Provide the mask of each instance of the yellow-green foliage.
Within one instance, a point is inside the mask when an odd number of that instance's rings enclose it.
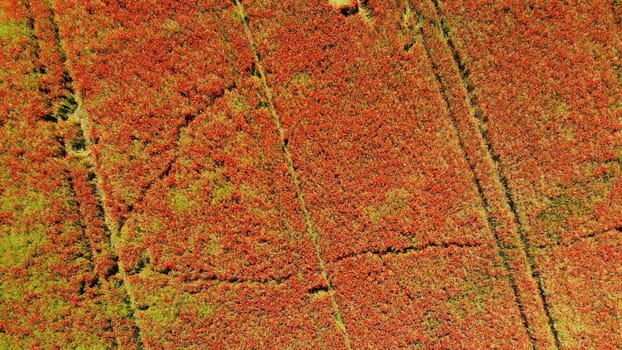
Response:
[[[368,208],[369,217],[373,223],[378,222],[383,219],[396,217],[400,215],[400,213],[408,208],[408,200],[410,195],[406,189],[394,189],[387,193],[385,202],[380,205],[370,205]]]
[[[356,3],[356,1],[352,0],[329,0],[329,4],[337,8],[339,8],[343,6],[351,5],[352,3]]]

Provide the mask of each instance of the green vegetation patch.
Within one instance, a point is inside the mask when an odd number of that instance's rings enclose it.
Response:
[[[409,209],[409,203],[410,193],[405,189],[395,189],[388,192],[386,196],[385,202],[379,205],[370,205],[368,208],[368,213],[372,222],[375,223],[387,218],[394,218],[399,216]]]

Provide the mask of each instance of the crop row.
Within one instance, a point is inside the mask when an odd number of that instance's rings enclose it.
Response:
[[[532,265],[539,273],[539,285],[558,347],[599,347],[619,344],[622,340],[610,330],[620,316],[615,307],[604,313],[601,305],[603,298],[617,304],[621,299],[613,281],[618,279],[597,257],[597,252],[606,251],[620,239],[613,229],[622,224],[620,200],[622,134],[620,100],[620,42],[615,15],[609,2],[585,2],[575,1],[544,6],[517,1],[494,4],[484,1],[440,2],[444,24],[460,62],[462,75],[486,141],[501,175],[510,203],[519,223]],[[600,283],[579,268],[584,262],[613,283]],[[578,289],[558,287],[570,278]]]
[[[320,342],[332,348],[345,344],[339,333],[335,333],[335,316],[330,295],[323,292],[326,288],[282,148],[278,132],[268,109],[252,53],[238,12],[231,3],[194,4],[181,2],[161,3],[155,12],[151,5],[136,3],[126,6],[111,3],[91,10],[87,5],[63,4],[60,27],[68,52],[77,90],[83,97],[85,110],[92,125],[91,135],[107,200],[105,207],[117,222],[112,239],[127,285],[143,344],[148,347],[187,346],[207,343],[214,347],[253,348],[280,348],[288,346],[319,347]],[[99,24],[98,30],[90,32],[76,29]],[[155,158],[150,152],[164,152]]]
[[[385,254],[381,256],[370,254],[363,254],[337,262],[331,271],[333,275],[349,334],[355,346],[368,347],[377,346],[391,348],[468,348],[474,344],[485,347],[516,348],[528,349],[529,342],[514,300],[507,288],[507,275],[495,250],[485,246],[477,248],[445,247],[434,247],[402,254]]]
[[[106,205],[109,209],[115,232],[133,207],[139,204],[148,188],[164,174],[174,161],[180,131],[232,86],[236,72],[227,62],[228,43],[224,40],[212,40],[218,29],[219,10],[231,5],[229,1],[213,2],[199,5],[175,1],[159,2],[157,6],[147,2],[80,4],[70,1],[55,1],[60,25],[60,35],[63,37],[77,93],[81,96],[92,126],[90,135],[97,160],[97,170],[106,194]]]
[[[1,50],[0,95],[0,223],[0,344],[1,348],[111,347],[115,344],[131,348],[134,340],[132,325],[123,301],[124,297],[113,274],[105,273],[107,280],[98,275],[102,260],[94,255],[94,250],[104,250],[106,238],[86,232],[84,207],[77,202],[92,193],[87,174],[82,174],[69,154],[65,136],[70,128],[60,116],[66,114],[67,89],[63,76],[64,71],[60,49],[54,33],[54,25],[46,2],[31,2],[28,7],[12,2],[0,6]]]
[[[486,220],[486,213],[423,45],[413,41],[408,29],[400,29],[404,6],[389,6],[368,2],[364,11],[340,11],[327,3],[307,4],[284,2],[259,1],[246,4],[249,24],[266,74],[266,78],[310,215],[318,234],[321,250],[352,347],[407,346],[457,346],[475,341],[527,348],[529,341],[511,287]],[[449,298],[445,293],[434,293],[437,304],[455,303],[460,307],[446,309],[444,316],[433,311],[438,307],[420,300],[433,290],[441,291],[459,285],[466,286]],[[490,322],[480,328],[448,320],[468,317],[482,320],[487,312],[508,322],[502,325]],[[460,263],[452,257],[457,250],[469,256],[477,252],[485,257],[479,261],[464,261],[465,274],[453,277],[449,272]],[[408,267],[436,276],[425,288],[407,292],[422,279]],[[492,284],[498,289],[496,301],[486,297]],[[475,294],[487,301],[477,304],[469,302]],[[435,270],[436,264],[447,264],[447,269]],[[412,251],[416,253],[395,254],[395,260],[390,252]]]
[[[377,14],[375,23],[386,32],[375,33],[370,18],[344,17],[326,3],[307,7],[289,4],[248,4],[248,18],[241,18],[234,8],[210,4],[201,9],[178,3],[165,5],[147,18],[147,7],[109,5],[96,9],[70,4],[60,6],[61,27],[78,90],[93,124],[93,139],[110,209],[123,225],[115,245],[119,250],[121,267],[126,272],[143,342],[151,346],[205,342],[242,346],[289,344],[294,339],[336,348],[348,343],[335,331],[342,319],[333,313],[332,292],[341,305],[355,288],[364,288],[369,303],[350,306],[342,317],[356,345],[371,345],[383,340],[372,316],[368,324],[356,324],[367,306],[378,318],[382,301],[371,284],[354,285],[348,271],[337,272],[351,259],[337,260],[350,254],[424,246],[431,243],[494,244],[485,223],[483,207],[461,151],[430,67],[418,64],[424,52],[407,53],[382,21],[391,17]],[[499,328],[494,339],[508,339],[515,344],[526,341],[507,279],[501,278],[500,297],[507,306],[508,328]],[[318,229],[319,255],[326,259],[334,289],[325,284],[306,218]],[[442,341],[432,326],[422,326],[415,340],[429,345]],[[502,271],[493,249],[489,259],[471,268]],[[258,54],[255,58],[240,20],[248,21]],[[301,188],[293,181],[284,148],[290,153]],[[210,76],[214,85],[205,91],[193,88]],[[284,327],[300,329],[292,338],[279,337]],[[280,299],[272,307],[265,306],[265,295]],[[463,294],[465,312],[478,316]],[[309,218],[301,207],[301,193],[309,205]],[[467,339],[482,337],[483,330],[474,329]],[[98,23],[98,32],[87,32],[88,23]],[[451,285],[451,278],[438,281],[438,288]],[[412,311],[414,296],[401,305]],[[270,108],[274,107],[280,122],[276,126]],[[157,151],[167,151],[157,159],[148,155]],[[182,81],[192,87],[186,93],[180,85]],[[115,164],[127,164],[123,171],[115,170]],[[142,60],[128,66],[123,60]],[[158,76],[149,72],[158,66]]]
[[[481,112],[472,93],[472,88],[468,79],[468,70],[457,51],[447,24],[438,14],[438,4],[430,0],[418,3],[410,3],[409,7],[417,21],[414,29],[418,28],[418,34],[427,52],[437,79],[443,91],[452,120],[458,131],[460,142],[474,176],[479,193],[486,208],[489,226],[493,232],[502,258],[509,273],[516,300],[520,307],[520,312],[533,346],[546,348],[554,344],[554,335],[542,294],[542,290],[536,278],[537,271],[528,254],[524,231],[516,214],[512,196],[507,187],[505,178],[495,161],[494,149],[490,143],[485,125],[481,122]]]
[[[385,28],[372,28],[358,17],[344,17],[327,4],[296,6],[292,3],[261,2],[247,6],[251,28],[266,71],[267,78],[308,207],[322,237],[322,254],[329,261],[351,253],[393,247],[423,246],[430,242],[491,242],[483,218],[483,208],[470,176],[465,173],[466,163],[457,141],[429,67],[420,63],[421,53],[406,53],[390,33],[377,33]]]
[[[477,101],[487,122],[489,136],[515,194],[520,216],[529,228],[532,244],[536,246],[561,243],[621,224],[620,209],[611,193],[611,188],[619,177],[621,144],[620,105],[619,51],[620,43],[610,6],[601,2],[586,4],[577,2],[545,8],[516,3],[494,6],[473,1],[462,4],[444,4],[448,22],[455,30],[455,40],[464,55]],[[504,20],[499,31],[494,28],[500,15]],[[590,13],[577,22],[573,15],[579,13]],[[515,33],[524,33],[526,40]]]
[[[5,9],[3,57],[14,66],[2,72],[2,178],[3,200],[0,215],[7,282],[0,285],[14,303],[3,304],[0,340],[10,346],[80,344],[161,347],[209,344],[215,347],[376,347],[380,346],[459,347],[475,343],[519,348],[550,343],[546,321],[560,346],[595,346],[621,342],[614,332],[620,298],[616,267],[621,217],[619,56],[620,45],[615,14],[604,4],[556,4],[552,10],[521,2],[492,5],[471,0],[418,7],[412,3],[350,2],[345,11],[324,2],[309,4],[290,1],[185,1],[84,3],[62,0],[33,2]],[[589,12],[577,22],[559,13]],[[14,288],[29,279],[33,284],[25,295]]]

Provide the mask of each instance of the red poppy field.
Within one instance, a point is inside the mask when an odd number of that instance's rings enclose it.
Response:
[[[0,3],[0,344],[0,349],[463,349],[622,349],[622,5],[621,1],[359,0],[200,0],[130,1],[8,0]]]

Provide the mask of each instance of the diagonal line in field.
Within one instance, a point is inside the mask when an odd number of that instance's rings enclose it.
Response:
[[[451,103],[447,93],[447,87],[439,73],[440,69],[428,50],[427,41],[423,32],[423,28],[419,28],[419,33],[423,39],[424,50],[431,65],[435,78],[444,101],[453,126],[456,131],[460,148],[467,163],[470,169],[474,183],[481,201],[486,211],[486,222],[490,231],[494,238],[497,247],[498,253],[503,263],[504,269],[508,272],[507,277],[511,287],[515,301],[519,310],[521,320],[525,329],[528,334],[533,347],[535,347],[535,340],[524,309],[522,297],[513,275],[514,271],[509,262],[509,259],[505,251],[508,247],[504,247],[497,231],[495,220],[490,214],[491,207],[476,171],[474,161],[467,151],[464,140],[464,137],[460,131],[460,126],[455,116],[452,112]]]
[[[105,194],[102,189],[101,180],[97,175],[96,160],[93,152],[88,152],[87,162],[87,166],[94,175],[93,181],[95,185],[93,194],[96,200],[98,208],[101,209],[104,219],[104,228],[106,232],[110,232],[110,216],[107,209],[104,204],[105,202]],[[51,3],[47,1],[46,5],[49,7],[50,18],[55,31],[55,36],[63,65],[65,70],[63,73],[66,78],[65,84],[68,91],[74,92],[73,85],[73,80],[67,60],[67,56],[63,46],[55,11]],[[79,119],[79,124],[86,147],[89,148],[93,145],[89,132],[90,128],[88,116],[85,111],[79,109],[75,111],[76,115]],[[133,331],[138,348],[143,348],[140,328],[135,317],[136,313],[136,308],[131,297],[124,301],[127,305],[129,312],[129,319],[134,324]],[[118,266],[119,270],[119,275],[123,283],[120,288],[123,293],[128,296],[130,295],[125,286],[126,282],[126,274],[123,270],[122,266]],[[108,242],[113,252],[117,253],[112,235],[108,235]],[[79,95],[74,94],[79,106],[83,105]]]
[[[174,154],[158,174],[141,189],[137,198],[134,203],[128,206],[127,210],[122,216],[118,218],[117,232],[121,232],[131,214],[145,201],[148,193],[158,182],[168,177],[173,167],[181,155],[179,151],[179,147],[181,135],[185,129],[188,129],[198,116],[202,114],[205,111],[202,109],[191,115],[184,116],[184,122],[177,126],[175,133],[175,137],[173,151]],[[210,101],[206,109],[207,109],[214,105],[216,101],[235,89],[237,85],[234,82],[217,94],[210,96]]]
[[[494,163],[495,175],[501,184],[503,193],[508,204],[514,220],[516,222],[522,245],[522,249],[527,258],[528,263],[531,270],[531,277],[536,283],[541,301],[542,300],[544,311],[548,320],[548,325],[555,341],[556,349],[561,347],[558,331],[551,313],[544,286],[539,274],[538,267],[531,253],[531,249],[523,223],[518,211],[517,205],[502,166],[501,160],[494,147],[487,132],[487,122],[481,113],[473,94],[474,88],[471,83],[468,70],[461,55],[453,41],[450,29],[442,16],[443,12],[439,0],[431,0],[439,17],[440,26],[448,46],[453,56],[455,63],[461,74],[461,79],[466,89],[468,100],[475,109],[471,114],[473,118],[477,121],[478,131],[486,146],[488,154],[492,159]]]
[[[220,91],[209,96],[209,101],[206,106],[191,114],[184,115],[183,122],[176,127],[174,145],[172,149],[174,154],[158,174],[141,189],[134,203],[128,206],[126,211],[118,220],[118,231],[120,233],[130,216],[146,199],[147,194],[155,184],[167,177],[181,155],[179,152],[180,140],[183,131],[189,128],[196,118],[214,105],[217,101],[236,89],[238,84],[236,79]],[[223,30],[222,34],[228,47],[228,55],[231,61],[234,62],[231,45],[227,37],[227,33]],[[239,74],[238,68],[234,67],[235,77]],[[220,20],[219,13],[213,14]]]
[[[267,81],[266,75],[256,47],[252,33],[249,26],[249,19],[242,3],[238,0],[232,0],[238,9],[244,28],[248,43],[252,51],[267,101],[271,113],[279,135],[279,141],[293,182],[295,186],[296,192],[306,225],[307,233],[311,239],[320,264],[322,278],[328,287],[328,290],[335,313],[335,322],[337,326],[343,333],[345,345],[347,349],[352,349],[351,343],[340,307],[337,302],[333,285],[329,277],[325,263],[321,253],[320,237],[316,229],[305,201],[301,183],[294,165],[291,153],[289,149],[281,119],[275,107],[272,93]]]

